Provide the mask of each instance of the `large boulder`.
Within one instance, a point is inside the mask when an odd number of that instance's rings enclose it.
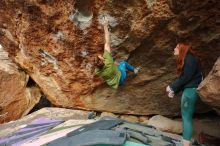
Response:
[[[8,53],[4,51],[0,44],[0,123],[8,122],[9,121],[18,119],[25,115],[27,115],[29,112],[35,105],[39,100],[41,95],[40,90],[38,87],[34,86],[27,86],[28,81],[29,77],[25,72],[18,68],[16,64],[11,61],[8,57]]]
[[[198,138],[199,134],[204,133],[205,133],[212,136],[219,137],[220,137],[220,133],[219,128],[220,128],[219,121],[219,117],[211,116],[213,117],[202,117],[194,119],[193,120],[193,132],[194,138]],[[160,115],[156,115],[156,116],[151,117],[148,122],[149,125],[153,126],[162,131],[167,132],[179,134],[183,133],[182,132],[182,120],[180,119],[171,119]]]
[[[202,65],[206,67],[205,71],[209,70],[220,52],[218,43],[219,37],[218,26],[219,0],[205,0],[202,2],[198,0],[187,1],[177,0],[122,0],[118,1],[112,0],[95,1],[91,0],[65,0],[61,1],[53,0],[49,1],[43,0],[34,0],[36,1],[23,0],[15,1],[1,1],[0,12],[0,43],[6,48],[10,55],[32,78],[40,87],[49,100],[56,106],[72,108],[76,108],[117,113],[140,115],[146,115],[157,114],[174,116],[179,114],[179,98],[171,100],[166,97],[165,88],[175,77],[175,61],[172,55],[172,50],[175,46],[177,37],[183,36],[192,42],[194,50],[202,60]],[[94,75],[94,69],[93,60],[99,54],[103,52],[103,43],[102,16],[105,15],[109,18],[111,33],[111,42],[114,56],[116,60],[121,59],[129,59],[129,62],[136,66],[141,65],[143,69],[137,78],[129,75],[125,86],[121,87],[117,90],[113,90],[106,86],[100,78]]]
[[[220,113],[220,57],[219,57],[216,62],[212,69],[208,75],[203,81],[200,85],[198,89],[199,91],[200,96],[203,102],[204,102],[212,107],[216,110],[219,115]]]
[[[169,132],[179,134],[183,133],[182,132],[182,121],[179,121],[171,119],[168,118],[160,115],[156,115],[156,116],[151,117],[148,122],[148,126],[149,125],[153,126],[162,131]]]

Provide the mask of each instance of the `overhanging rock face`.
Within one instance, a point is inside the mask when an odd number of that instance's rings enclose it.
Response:
[[[73,1],[75,0],[51,1],[39,0],[33,1],[21,0],[19,1],[5,1],[1,3],[0,10],[1,14],[0,19],[0,41],[10,55],[33,79],[40,87],[43,92],[53,104],[62,107],[77,108],[121,113],[147,115],[150,114],[157,114],[173,116],[179,114],[179,99],[169,100],[165,94],[165,88],[175,76],[175,64],[172,55],[172,50],[175,46],[175,41],[177,36],[183,36],[192,41],[195,50],[200,56],[203,61],[202,64],[206,66],[205,71],[210,70],[214,60],[218,57],[219,51],[219,32],[217,31],[217,21],[219,1],[206,0],[201,3],[199,0],[195,0],[188,2],[164,0],[151,1],[147,0],[129,1],[102,0],[87,0]],[[111,32],[111,43],[114,55],[116,59],[127,59],[136,66],[142,65],[143,69],[138,77],[129,76],[125,86],[121,87],[117,90],[113,90],[103,84],[102,80],[94,75],[94,68],[93,61],[95,56],[103,52],[103,48],[104,42],[103,38],[102,19],[103,15],[107,16],[109,20]]]

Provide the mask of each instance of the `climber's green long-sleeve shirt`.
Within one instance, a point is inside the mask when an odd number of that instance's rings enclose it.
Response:
[[[119,84],[120,76],[121,78],[121,73],[118,68],[114,63],[114,61],[110,53],[106,50],[104,50],[104,54],[103,56],[105,60],[104,63],[105,64],[102,69],[97,68],[96,70],[96,74],[100,76],[105,80],[107,84],[113,88],[118,88]]]

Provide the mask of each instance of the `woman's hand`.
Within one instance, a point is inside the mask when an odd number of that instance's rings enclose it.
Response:
[[[173,98],[175,94],[174,95],[174,91],[169,87],[171,86],[167,86],[166,88],[166,92],[167,92],[169,98]]]

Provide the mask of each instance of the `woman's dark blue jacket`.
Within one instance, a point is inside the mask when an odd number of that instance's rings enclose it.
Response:
[[[183,71],[179,77],[179,78],[174,81],[170,86],[172,90],[176,93],[177,93],[185,89],[186,88],[197,88],[200,83],[202,80],[202,75],[199,62],[198,61],[193,55],[192,53],[188,52],[185,58],[184,62]]]

